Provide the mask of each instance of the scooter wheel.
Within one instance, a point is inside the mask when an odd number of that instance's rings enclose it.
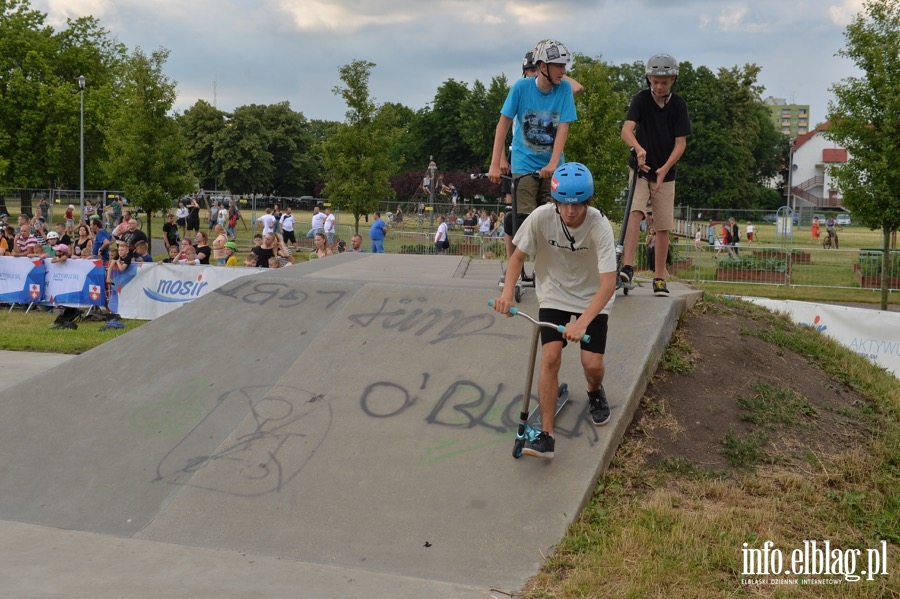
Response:
[[[522,291],[521,287],[517,285],[515,288],[514,293],[514,298],[517,303],[521,302],[522,296]]]
[[[512,454],[515,459],[519,459],[522,455],[524,444],[524,440],[516,439],[514,443],[514,448]]]
[[[626,287],[624,287],[623,290],[623,294],[627,296],[629,292],[629,289]]]

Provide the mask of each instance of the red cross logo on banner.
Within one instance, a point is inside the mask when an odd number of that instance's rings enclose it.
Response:
[[[101,295],[99,285],[89,285],[89,296],[92,301],[96,301],[100,299]]]
[[[30,297],[34,300],[38,300],[40,298],[41,294],[40,288],[38,284],[31,284],[29,292]]]

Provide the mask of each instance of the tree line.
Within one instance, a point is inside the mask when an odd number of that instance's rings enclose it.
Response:
[[[45,24],[46,15],[30,8],[28,0],[0,0],[0,186],[10,188],[78,188],[79,179],[79,75],[85,75],[84,126],[86,188],[120,188],[148,211],[170,208],[176,199],[199,188],[228,190],[237,195],[260,194],[284,196],[321,195],[358,216],[374,211],[380,201],[410,197],[432,159],[441,172],[470,173],[487,170],[498,113],[511,84],[502,74],[487,83],[447,80],[438,88],[430,105],[417,110],[395,103],[375,104],[368,89],[377,64],[359,59],[339,69],[342,84],[332,90],[348,106],[344,122],[309,119],[286,103],[241,106],[228,113],[200,100],[182,113],[173,113],[177,85],[164,74],[169,51],[127,50],[92,16],[69,21],[65,29],[56,31]],[[788,166],[789,140],[777,130],[763,101],[757,64],[714,70],[682,60],[675,89],[688,103],[694,129],[679,167],[679,203],[692,208],[774,209],[784,203],[783,191],[770,185]],[[614,213],[627,185],[627,148],[618,136],[630,97],[645,85],[643,63],[610,64],[597,57],[577,55],[569,74],[584,84],[585,92],[576,99],[579,120],[571,126],[565,158],[585,163],[594,173],[598,205]],[[461,193],[500,195],[485,180],[454,180]],[[896,18],[898,0],[869,0],[867,4],[882,7],[883,19]]]

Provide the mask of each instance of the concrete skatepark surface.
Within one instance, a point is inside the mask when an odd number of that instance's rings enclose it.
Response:
[[[0,424],[0,536],[0,595],[12,597],[487,597],[520,589],[576,518],[617,447],[681,313],[700,298],[700,292],[673,282],[671,298],[655,298],[648,283],[616,299],[610,321],[605,386],[612,410],[611,423],[598,429],[590,423],[577,346],[565,349],[560,381],[569,383],[572,399],[559,416],[555,460],[513,459],[511,453],[524,386],[532,324],[521,318],[504,318],[486,305],[498,292],[499,263],[453,256],[341,255],[237,280],[169,314],[77,357],[4,355]],[[537,299],[529,288],[518,307],[536,317]]]

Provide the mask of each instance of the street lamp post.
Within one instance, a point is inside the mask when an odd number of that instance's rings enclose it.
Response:
[[[431,155],[428,169],[430,180],[430,199],[429,197],[431,208],[431,225],[434,226],[434,206],[436,190],[435,191],[436,183],[435,179],[437,168],[437,166]]]
[[[82,75],[78,77],[78,83],[80,90],[80,193],[79,198],[80,202],[79,215],[79,219],[83,217],[84,211],[84,123],[84,91],[86,78]]]

